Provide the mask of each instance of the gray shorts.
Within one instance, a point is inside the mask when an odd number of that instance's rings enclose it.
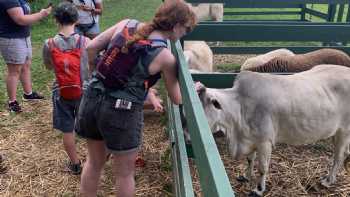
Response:
[[[0,52],[4,60],[7,64],[24,64],[28,59],[32,59],[32,48],[31,41],[30,37],[24,38],[6,38],[0,37]]]
[[[100,33],[100,29],[99,24],[97,21],[95,24],[91,26],[90,24],[80,24],[75,26],[75,32],[82,35],[87,34],[94,34],[96,35]]]
[[[78,100],[66,100],[59,96],[58,90],[54,90],[53,93],[52,97],[53,111],[53,128],[54,128],[63,132],[64,133],[69,133],[73,132],[75,125],[76,114],[78,113],[79,103],[80,105],[80,99]]]
[[[117,99],[103,94],[100,90],[89,87],[84,93],[80,106],[77,118],[76,131],[78,135],[84,138],[96,140],[101,140],[105,141],[106,146],[109,151],[113,153],[123,153],[137,151],[140,146],[142,141],[143,119],[143,108],[142,104],[133,103],[130,109],[119,109],[115,108]]]

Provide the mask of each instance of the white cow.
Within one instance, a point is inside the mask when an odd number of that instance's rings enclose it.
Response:
[[[224,10],[223,4],[217,3],[199,3],[197,4],[190,4],[192,8],[192,9],[196,16],[198,21],[202,21],[211,20],[217,22],[223,22]],[[215,45],[218,46],[220,45],[220,42],[216,42]]]
[[[264,54],[259,55],[254,57],[249,58],[243,63],[241,67],[241,71],[243,70],[247,70],[261,66],[265,64],[271,60],[277,57],[288,57],[296,55],[291,51],[287,49],[283,48],[280,49],[277,49]]]
[[[221,22],[223,21],[223,17],[224,11],[223,4],[217,3],[200,3],[196,5],[192,5],[192,8],[197,17],[198,21],[204,21],[209,19],[214,21]]]
[[[258,170],[260,175],[257,185],[252,194],[262,195],[265,189],[265,180],[270,160],[272,149],[277,142],[296,145],[311,143],[334,136],[334,160],[328,176],[321,180],[321,184],[328,187],[336,181],[336,175],[348,154],[346,150],[350,142],[350,68],[334,65],[321,65],[301,73],[286,76],[242,71],[235,81],[233,88],[223,89],[216,89],[206,88],[201,84],[195,84],[203,105],[210,127],[214,133],[220,130],[225,132],[230,152],[234,159],[239,159],[248,155],[248,167],[246,173],[249,179],[253,172],[253,162],[256,154],[259,163]]]
[[[207,45],[205,41],[185,41],[184,44],[184,54],[187,64],[188,62],[189,69],[191,69],[204,72],[212,72],[213,70],[213,53],[209,46]]]

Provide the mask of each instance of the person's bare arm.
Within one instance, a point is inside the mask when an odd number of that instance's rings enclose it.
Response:
[[[52,7],[51,7],[44,9],[43,9],[39,12],[33,14],[25,15],[22,8],[20,7],[15,7],[7,10],[7,12],[11,18],[16,24],[25,26],[30,25],[46,17],[51,13]]]
[[[111,27],[97,36],[97,37],[90,41],[90,42],[87,46],[87,50],[89,61],[89,71],[90,73],[94,70],[95,66],[95,59],[97,55],[99,52],[107,47],[111,40],[115,35],[116,34],[121,31],[126,24],[128,20],[127,18],[126,20],[124,20]]]
[[[92,10],[92,14],[97,15],[102,15],[103,8],[102,3],[96,3],[96,5],[95,9]]]
[[[176,76],[177,75],[176,60],[169,50],[165,49],[161,52],[161,53],[159,57],[163,59],[164,63],[161,68],[161,72],[162,71],[165,84],[169,96],[172,102],[178,105],[182,103],[182,99],[178,80]]]
[[[148,92],[147,97],[145,103],[146,104],[147,102],[151,104],[152,104],[153,108],[154,111],[157,112],[163,112],[164,110],[162,103],[163,103],[163,102],[160,97],[157,96],[157,92],[156,89],[150,88]]]
[[[100,15],[102,14],[103,6],[102,8],[102,3],[96,3],[96,7],[95,8],[91,6],[87,5],[76,5],[77,8],[84,11],[89,12],[90,12],[94,15]]]

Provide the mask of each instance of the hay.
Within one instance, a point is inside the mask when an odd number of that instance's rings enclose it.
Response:
[[[5,156],[4,164],[7,168],[7,172],[0,175],[0,196],[6,196],[77,196],[79,192],[79,177],[68,174],[63,170],[67,157],[62,148],[61,136],[59,132],[51,130],[51,105],[49,101],[41,101],[34,103],[24,103],[24,112],[19,115],[10,115],[3,111],[0,116],[0,153]],[[328,140],[311,145],[295,146],[278,145],[273,152],[267,180],[267,187],[266,196],[348,196],[350,192],[350,179],[344,169],[338,174],[336,184],[327,189],[319,186],[320,177],[328,173],[329,162],[333,154],[333,148]],[[145,161],[145,167],[136,169],[136,196],[171,196],[172,176],[170,158],[168,147],[169,142],[163,128],[160,123],[162,116],[149,112],[145,117],[144,141],[141,156]],[[246,161],[235,162],[231,159],[227,152],[225,143],[221,140],[216,140],[228,175],[237,196],[246,196],[253,187],[236,181],[236,177],[243,174],[246,166]],[[108,196],[114,194],[114,182],[110,162],[108,162],[101,178],[99,196]],[[194,189],[197,196],[201,196],[199,179],[194,162],[190,158],[190,164],[193,180]],[[78,148],[80,157],[84,160],[86,151],[84,140],[78,139]]]
[[[339,172],[337,176],[337,182],[329,188],[326,188],[320,185],[320,178],[324,176],[329,170],[329,161],[332,160],[333,148],[331,145],[331,140],[324,140],[312,145],[294,146],[289,146],[282,144],[278,144],[272,154],[269,170],[269,173],[266,180],[267,187],[264,196],[286,196],[291,197],[298,196],[312,196],[316,197],[323,196],[331,196],[344,197],[350,195],[350,178],[344,169]],[[237,177],[244,174],[247,163],[246,161],[233,161],[229,155],[227,148],[227,144],[221,139],[215,139],[228,176],[233,187],[236,196],[248,196],[249,192],[254,188],[257,174],[257,161],[255,164],[255,176],[251,183],[241,183],[236,180]],[[204,196],[201,192],[198,174],[193,159],[190,159],[190,165],[193,181],[193,186],[197,197],[198,196]]]
[[[67,157],[62,147],[61,133],[52,130],[51,113],[51,103],[48,99],[44,101],[23,103],[24,113],[17,115],[11,115],[6,112],[0,112],[0,154],[5,157],[3,165],[7,167],[7,172],[0,175],[0,196],[78,196],[80,178],[69,174],[64,171],[64,167]],[[338,173],[336,184],[327,189],[319,186],[320,177],[328,172],[329,162],[333,155],[333,150],[328,140],[311,145],[295,146],[278,145],[273,152],[267,180],[267,190],[264,196],[350,196],[350,179],[344,169]],[[160,123],[163,117],[153,113],[148,113],[145,117],[145,123],[143,149],[140,155],[145,161],[145,167],[136,169],[136,195],[144,197],[165,196],[172,196],[171,189],[173,180],[172,175],[168,140],[163,127]],[[245,161],[236,162],[231,159],[222,140],[216,140],[228,175],[237,196],[246,196],[253,187],[248,184],[243,184],[236,181],[236,177],[243,174],[246,165]],[[114,181],[109,160],[102,175],[100,183],[99,196],[109,196],[114,194]],[[199,179],[194,162],[190,159],[190,166],[193,179],[193,185],[197,196],[201,196]],[[77,139],[78,155],[84,160],[86,152],[84,140]],[[221,56],[222,60],[230,62],[229,58]],[[241,57],[238,63],[244,62],[244,56]]]
[[[80,176],[69,175],[65,170],[65,165],[68,159],[63,149],[61,133],[52,129],[52,122],[51,118],[52,108],[50,100],[45,100],[36,102],[27,102],[22,104],[24,110],[21,114],[13,115],[6,112],[1,112],[0,117],[0,154],[4,156],[3,166],[7,167],[7,172],[3,174],[0,173],[0,196],[79,196],[79,190]],[[171,171],[162,169],[163,163],[169,161],[163,161],[163,154],[167,152],[168,142],[163,128],[159,123],[162,116],[150,113],[145,118],[144,140],[143,149],[140,155],[145,161],[147,165],[143,168],[137,168],[136,175],[136,192],[137,196],[165,196],[170,192],[166,190],[172,182]],[[108,196],[114,194],[114,181],[111,168],[111,163],[109,160],[102,175],[100,183],[99,196]],[[85,144],[85,140],[77,139],[77,146],[79,156],[84,162],[86,153]]]
[[[333,146],[331,145],[331,140],[325,140],[314,144],[299,146],[293,146],[281,144],[278,144],[272,153],[268,176],[266,181],[267,187],[265,194],[265,196],[348,196],[350,193],[350,179],[345,170],[341,170],[338,174],[336,183],[329,188],[322,187],[319,183],[321,178],[329,172],[329,163],[332,159],[333,153]],[[243,175],[247,162],[243,161],[233,162],[228,153],[225,143],[217,140],[222,158],[231,182],[238,197],[247,195],[254,186],[251,186],[247,183],[240,183],[236,180],[236,176]],[[255,176],[259,175],[258,174],[256,169],[257,165],[257,161],[255,164]]]

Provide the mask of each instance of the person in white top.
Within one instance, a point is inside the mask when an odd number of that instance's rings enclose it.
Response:
[[[80,34],[88,37],[92,39],[97,36],[100,32],[99,21],[99,17],[102,13],[103,8],[102,7],[102,0],[71,0],[71,2],[75,4],[78,9],[79,18],[78,19],[78,23],[76,26],[75,31]]]

